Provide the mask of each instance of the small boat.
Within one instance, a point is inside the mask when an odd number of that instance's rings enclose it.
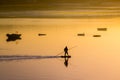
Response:
[[[21,34],[6,34],[7,38],[8,37],[7,41],[14,41],[20,39],[22,38],[20,38]]]
[[[93,37],[101,37],[101,35],[93,35]]]
[[[6,33],[7,37],[18,38],[22,35],[20,34],[7,34]]]
[[[77,34],[77,36],[85,36],[85,34],[84,33],[81,33]]]
[[[107,28],[97,28],[98,31],[107,31]]]
[[[71,58],[71,56],[59,56],[62,58]]]
[[[46,34],[38,34],[38,36],[46,36]]]

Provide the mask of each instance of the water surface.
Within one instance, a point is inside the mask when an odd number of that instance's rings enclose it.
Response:
[[[120,75],[120,49],[119,51],[120,43],[120,36],[119,38],[120,30],[120,18],[99,18],[87,19],[89,18],[81,19],[49,19],[45,18],[41,19],[35,18],[5,18],[0,20],[0,56],[22,56],[22,58],[26,56],[30,59],[18,59],[18,57],[13,57],[16,59],[10,60],[5,60],[7,59],[0,60],[0,79],[3,80],[120,80],[119,73]],[[64,58],[46,58],[52,56],[56,56],[57,54],[64,55],[63,50],[66,45],[68,46],[69,50],[69,55],[71,55],[71,57],[68,62],[67,68],[64,64]],[[21,34],[22,34],[21,39],[22,40],[19,40],[7,42],[7,38],[6,34],[9,33],[15,33],[17,32]],[[107,28],[107,30],[105,31],[98,31],[97,28]],[[84,33],[86,35],[84,36],[79,36],[76,34]],[[40,56],[43,58],[39,58],[33,59],[33,56]],[[93,35],[101,35],[101,37],[93,37]],[[37,34],[47,34],[44,36],[40,36]]]

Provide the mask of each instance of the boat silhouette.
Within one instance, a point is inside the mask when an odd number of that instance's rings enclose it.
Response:
[[[97,28],[98,31],[107,31],[107,28]]]
[[[81,33],[77,34],[77,36],[85,36],[85,34],[84,33]]]
[[[101,37],[101,35],[93,35],[93,37]]]
[[[38,36],[46,36],[46,34],[39,33]]]
[[[12,33],[14,34],[6,34],[7,38],[8,37],[6,41],[9,42],[10,41],[14,41],[22,39],[20,38],[21,34],[16,34]]]

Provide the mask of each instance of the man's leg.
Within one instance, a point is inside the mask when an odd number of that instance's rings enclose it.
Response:
[[[67,51],[67,55],[69,56],[68,53]]]

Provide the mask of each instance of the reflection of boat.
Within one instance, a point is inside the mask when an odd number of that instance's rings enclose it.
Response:
[[[20,38],[21,34],[6,34],[7,38],[8,37],[7,41],[15,41],[19,39],[22,39]]]
[[[107,28],[97,28],[98,31],[107,31]]]
[[[101,37],[101,35],[93,35],[93,37]]]

